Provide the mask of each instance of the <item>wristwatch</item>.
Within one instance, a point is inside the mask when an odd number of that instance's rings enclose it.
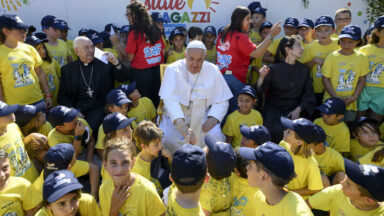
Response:
[[[82,135],[78,136],[75,135],[74,138],[75,140],[80,141],[84,138],[83,137]]]

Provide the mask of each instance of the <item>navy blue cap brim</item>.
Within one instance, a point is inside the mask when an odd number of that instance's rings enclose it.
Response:
[[[303,27],[307,27],[312,28],[314,27],[307,24],[301,24],[297,26],[299,27],[297,28]]]
[[[244,147],[240,147],[239,150],[239,152],[240,156],[244,158],[244,159],[251,160],[257,160],[257,158],[255,154],[255,148]]]
[[[116,129],[117,130],[123,129],[125,128],[133,122],[136,118],[137,117],[132,117],[134,118],[128,118],[124,120],[120,123]]]
[[[105,41],[101,38],[97,39],[92,40],[92,41],[94,45],[104,42]]]
[[[70,122],[74,120],[77,116],[79,112],[79,111],[73,108],[71,108],[71,110],[66,116],[64,120],[64,122]]]
[[[208,134],[205,138],[205,142],[207,146],[210,150],[214,149],[217,141],[214,137],[215,136],[212,136]]]
[[[253,139],[251,137],[251,132],[250,127],[241,125],[238,127],[240,127],[240,131],[242,135],[243,136],[249,139]]]
[[[344,158],[344,163],[346,175],[347,175],[349,179],[350,179],[357,184],[364,186],[364,183],[362,182],[364,178],[364,175],[359,166],[360,165],[346,158]]]
[[[334,112],[329,109],[328,108],[328,112],[325,105],[321,105],[315,108],[318,109],[321,113],[326,114],[335,114],[335,112]]]
[[[284,24],[284,28],[286,26],[290,26],[296,28],[297,28],[299,27],[293,24],[291,24],[287,23],[289,24]]]
[[[119,100],[117,104],[114,104],[120,106],[121,106],[128,103],[132,103],[132,101],[130,99],[126,98],[125,99]]]
[[[294,130],[294,127],[293,120],[290,119],[285,117],[281,117],[280,119],[281,123],[285,128],[290,128],[288,129]]]
[[[46,39],[37,39],[39,40],[31,41],[26,41],[24,42],[33,46],[36,46],[42,43],[45,43],[49,41]]]
[[[22,29],[29,29],[30,27],[31,26],[23,23],[18,23],[15,27],[15,28]]]
[[[52,203],[56,201],[65,195],[72,191],[73,191],[84,188],[83,187],[83,185],[79,183],[74,183],[67,186],[56,191],[47,198],[47,201],[50,203]]]
[[[349,39],[356,40],[357,41],[361,39],[361,38],[347,34],[340,34],[338,37],[338,39],[347,38],[351,38]]]
[[[14,104],[16,105],[8,105],[7,108],[2,110],[0,114],[0,116],[6,116],[17,111],[18,110],[20,105],[18,104]]]
[[[321,26],[329,26],[334,27],[334,25],[332,24],[319,24],[314,27],[315,29]]]

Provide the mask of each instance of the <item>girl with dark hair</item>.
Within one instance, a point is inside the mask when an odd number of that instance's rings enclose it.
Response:
[[[231,22],[220,34],[217,40],[216,48],[217,50],[217,64],[219,68],[224,75],[224,77],[233,94],[236,95],[237,92],[242,89],[246,81],[246,77],[250,62],[250,58],[260,58],[264,53],[272,42],[273,38],[280,33],[281,30],[280,25],[281,21],[272,26],[269,34],[264,41],[257,46],[250,40],[247,34],[250,30],[251,18],[251,13],[248,8],[239,6],[233,12],[231,18]],[[236,98],[230,99],[229,113],[233,112],[237,107]]]
[[[128,60],[131,64],[132,80],[137,82],[137,88],[142,95],[150,98],[156,107],[159,103],[159,98],[158,94],[160,87],[160,64],[164,62],[165,45],[162,39],[162,32],[152,20],[148,12],[144,3],[137,1],[133,1],[126,7],[126,16],[128,19],[132,30],[129,32],[127,46],[125,51],[128,53]]]
[[[272,139],[275,142],[280,142],[283,136],[284,127],[280,124],[280,117],[284,116],[294,120],[304,116],[311,115],[315,108],[315,98],[312,85],[312,81],[310,77],[309,69],[304,65],[298,62],[297,59],[301,57],[304,50],[298,36],[291,36],[293,37],[284,36],[280,42],[275,57],[275,62],[271,65],[269,67],[265,66],[260,70],[260,76],[257,83],[257,90],[260,95],[269,88],[270,92],[269,98],[266,99],[266,105],[264,108],[264,125],[268,128],[271,133]]]

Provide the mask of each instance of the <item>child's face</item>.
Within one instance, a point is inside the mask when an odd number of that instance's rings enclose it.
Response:
[[[11,173],[9,158],[4,158],[6,159],[0,159],[0,191],[6,186],[8,179]]]
[[[254,13],[251,16],[251,18],[253,26],[259,26],[265,21],[265,17],[262,14]]]
[[[103,42],[97,44],[94,46],[101,50],[103,50],[104,49],[103,44]]]
[[[316,155],[320,155],[323,151],[324,150],[324,146],[323,144],[319,144],[315,145],[316,144],[310,144],[311,147],[313,151]]]
[[[52,28],[54,27],[49,27],[48,29],[44,29],[44,31],[47,35],[50,38],[55,39],[59,39],[61,36],[61,31],[58,29]]]
[[[300,27],[298,30],[299,35],[303,38],[308,38],[306,37],[312,36],[312,28],[308,27]]]
[[[270,29],[272,28],[267,27],[269,28],[265,28],[261,31],[261,35],[259,36],[261,36],[263,40],[267,37],[270,32]]]
[[[373,32],[375,33],[377,37],[382,38],[384,38],[384,28],[380,28],[382,29],[380,31],[376,30]],[[370,34],[369,37],[371,38]]]
[[[176,50],[180,51],[183,50],[183,45],[184,47],[185,40],[184,36],[181,35],[177,35],[172,39],[172,43]]]
[[[127,43],[127,39],[128,35],[127,33],[120,33],[120,37],[122,42],[125,44]]]
[[[242,22],[242,31],[245,32],[249,32],[251,21],[251,14],[248,14],[244,19]]]
[[[299,145],[297,143],[301,140],[296,139],[295,133],[294,131],[290,129],[286,129],[284,132],[284,135],[283,140],[288,143],[291,144],[292,147],[295,146]]]
[[[66,40],[68,35],[68,30],[63,30],[59,31],[61,32],[61,37],[60,37],[62,40]]]
[[[4,28],[6,30],[1,29],[2,31],[6,36],[6,38],[12,41],[23,42],[25,41],[28,30],[26,29],[14,29],[8,30]]]
[[[68,193],[56,201],[52,203],[47,206],[47,209],[52,211],[52,215],[57,216],[75,216],[79,208],[79,196],[75,193]]]
[[[348,38],[343,38],[339,39],[340,46],[342,50],[354,50],[358,43],[358,41]]]
[[[322,117],[323,121],[328,125],[334,125],[338,124],[340,119],[337,116],[337,114],[324,114],[323,112]]]
[[[342,189],[345,196],[349,197],[350,199],[355,201],[357,200],[361,200],[362,198],[361,193],[358,188],[356,184],[352,181],[345,175],[345,176],[344,180],[340,183],[342,185]]]
[[[122,129],[116,130],[116,137],[120,137],[118,138],[122,137],[129,138],[127,139],[132,140],[132,130],[129,124],[128,126]]]
[[[0,117],[0,125],[3,126],[8,125],[6,124],[14,123],[15,121],[15,117],[14,113],[13,113],[9,114],[10,115]]]
[[[240,94],[237,99],[238,105],[239,108],[242,113],[249,113],[247,112],[251,111],[252,107],[254,104],[254,100],[251,96],[244,94]]]
[[[252,187],[259,187],[260,185],[260,176],[262,173],[262,171],[259,171],[256,165],[255,161],[251,160],[250,160],[249,164],[246,166],[247,172],[247,177],[248,175],[247,181],[248,179],[248,184]]]
[[[130,176],[130,172],[133,167],[135,161],[130,152],[126,150],[120,150],[116,149],[109,152],[107,159],[108,158],[104,163],[105,168],[112,179],[116,186],[122,184],[128,180],[129,180]]]
[[[216,36],[210,33],[206,33],[204,36],[204,42],[207,47],[211,47],[213,45],[216,38]]]
[[[351,17],[349,13],[339,13],[335,18],[335,23],[338,29],[341,29],[347,25],[349,25],[351,22]]]
[[[124,115],[125,116],[127,114],[128,110],[128,104],[124,104],[120,106],[114,105],[113,105],[109,107],[109,111],[112,113],[120,113]]]
[[[160,138],[159,140],[153,141],[150,142],[148,146],[142,144],[141,146],[143,151],[145,151],[145,152],[153,157],[158,157],[159,153],[159,152],[162,148],[162,141]]]
[[[330,26],[320,26],[316,28],[315,31],[317,39],[321,42],[324,42],[329,40],[333,32],[333,28]]]
[[[133,101],[137,101],[140,97],[141,99],[141,95],[137,89],[136,89],[128,96],[130,100],[131,99]]]
[[[249,139],[243,136],[241,142],[240,147],[244,147],[255,148],[258,146],[255,144],[255,141],[251,139]]]
[[[61,130],[67,131],[71,131],[75,129],[78,122],[78,118],[76,117],[73,121],[69,122],[64,122],[63,125],[59,126],[61,127]]]
[[[360,144],[365,147],[371,148],[376,146],[379,140],[379,136],[376,131],[371,128],[366,126],[367,125],[362,125],[362,126],[358,128],[357,134],[355,134],[355,136],[359,141]]]
[[[46,58],[47,52],[46,54],[46,50],[43,44],[44,43],[42,43],[38,45],[37,44],[36,49],[42,59]]]
[[[297,35],[298,31],[298,29],[291,26],[284,26],[284,30],[285,36],[288,36]]]

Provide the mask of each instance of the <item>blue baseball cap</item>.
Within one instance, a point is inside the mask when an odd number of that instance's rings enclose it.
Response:
[[[20,17],[16,15],[4,14],[0,16],[0,28],[4,28],[2,27],[8,28],[25,29],[29,29],[30,27],[30,25],[25,24],[21,19]]]
[[[86,35],[89,31],[89,29],[87,28],[81,28],[78,33],[78,35]]]
[[[64,20],[59,20],[60,24],[60,30],[70,30],[70,29],[66,21]]]
[[[333,20],[331,16],[326,15],[322,15],[324,16],[321,16],[315,20],[315,28],[314,26],[315,30],[317,27],[324,26],[332,26],[333,29],[335,26],[334,20]]]
[[[116,89],[119,89],[123,91],[126,95],[128,98],[129,96],[136,88],[136,82],[131,82],[133,83],[121,85]]]
[[[128,33],[130,30],[130,25],[123,25],[120,30],[121,33]]]
[[[256,96],[255,91],[253,87],[249,85],[245,85],[241,90],[237,92],[237,96],[239,96],[241,94],[246,94],[252,97],[252,98],[256,98]]]
[[[48,149],[43,159],[44,163],[44,178],[45,178],[50,174],[55,171],[66,169],[67,169],[71,162],[75,153],[75,150],[72,144],[66,143],[60,143]]]
[[[261,14],[265,16],[266,16],[266,13],[267,9],[266,8],[258,7],[256,8],[252,11],[251,10],[251,14],[256,13]]]
[[[314,24],[312,20],[307,18],[303,18],[299,23],[298,27],[300,28],[301,27],[307,27],[314,28]]]
[[[206,176],[207,170],[206,156],[203,150],[199,147],[194,145],[188,144],[184,144],[177,149],[173,156],[171,164],[171,176],[174,182],[179,185],[186,186],[190,186],[194,185]]]
[[[255,9],[259,8],[263,10],[264,10],[264,12],[268,9],[262,8],[262,7],[260,3],[261,2],[255,1],[253,2],[251,2],[248,6],[248,8],[251,12],[252,14],[253,12],[258,13],[254,11],[257,10]]]
[[[0,117],[9,115],[10,114],[15,112],[19,109],[19,105],[17,104],[13,105],[9,105],[1,101],[0,102]]]
[[[327,136],[325,132],[322,127],[321,127],[317,125],[315,125],[314,130],[315,135],[312,136],[314,136],[313,140],[314,139],[316,143],[324,143],[326,142],[326,138]]]
[[[106,25],[105,26],[104,31],[106,32],[110,32],[112,27],[113,29],[114,27],[114,32],[115,30],[119,30],[119,29],[115,24],[111,23],[110,23]]]
[[[105,134],[107,134],[113,131],[119,130],[125,128],[133,122],[136,118],[137,117],[132,118],[128,118],[124,115],[120,113],[112,113],[108,115],[104,118],[104,120],[102,126]]]
[[[266,142],[271,141],[271,136],[268,130],[265,126],[260,125],[256,125],[249,127],[244,125],[240,125],[240,131],[243,137],[253,140],[256,144],[257,145],[261,145]]]
[[[290,27],[298,28],[299,21],[298,20],[298,19],[291,17],[290,17],[286,19],[284,23],[284,27],[287,26],[292,26]]]
[[[118,89],[112,89],[107,95],[107,99],[106,97],[107,104],[112,104],[118,106],[120,106],[124,104],[130,103],[132,102],[122,90]]]
[[[239,152],[240,156],[244,158],[244,159],[257,161],[263,164],[264,168],[265,167],[273,173],[281,178],[287,180],[292,180],[295,176],[294,163],[291,155],[282,147],[272,142],[267,142],[262,145],[255,148],[244,147],[240,147]]]
[[[375,28],[379,29],[384,27],[384,15],[380,17],[375,21],[374,26]]]
[[[49,201],[47,202],[52,203],[56,201],[65,195],[73,191],[84,188],[83,187],[83,185],[79,183],[78,179],[75,176],[71,171],[65,169],[63,170],[56,171],[47,176],[47,177],[44,182],[43,189],[43,199]]]
[[[264,21],[260,26],[259,31],[260,34],[265,28],[270,28],[274,25],[272,23],[268,21]]]
[[[208,134],[205,138],[205,142],[209,150],[209,152],[206,159],[208,164],[208,169],[211,174],[214,173],[218,176],[225,177],[229,177],[234,169],[236,165],[236,155],[231,144],[226,143],[218,141],[211,135]]]
[[[48,16],[43,17],[41,21],[41,25],[43,30],[48,28],[51,27],[55,29],[61,29],[61,25],[59,20],[54,16],[50,15],[46,15]]]
[[[283,126],[292,130],[296,132],[299,136],[302,139],[307,143],[309,144],[315,142],[319,143],[322,142],[321,137],[318,137],[316,126],[313,122],[304,118],[300,118],[295,120],[292,120],[282,116],[280,120]]]
[[[366,36],[370,36],[375,28],[374,24],[373,26],[372,24],[366,31],[364,35],[364,38]]]
[[[79,112],[79,111],[74,108],[69,108],[65,106],[59,105],[61,106],[57,106],[51,109],[48,115],[48,120],[52,125],[54,127],[61,125],[66,122],[70,122],[74,120]]]
[[[91,40],[94,45],[104,42],[104,41],[100,33],[94,30],[90,29],[87,33],[86,36]]]
[[[361,39],[362,32],[361,31],[360,27],[359,27],[355,25],[346,25],[341,31],[340,35],[337,37],[340,39],[345,38],[349,38],[357,41]]]
[[[43,32],[37,32],[32,35],[34,36],[42,40],[43,40],[47,39],[47,35]]]
[[[208,26],[204,28],[204,34],[208,34],[208,33],[212,34],[216,36],[217,35],[216,30],[217,29],[213,26]]]
[[[316,108],[325,114],[344,114],[346,110],[346,105],[344,101],[339,98],[329,98],[321,105]]]
[[[344,158],[345,171],[348,178],[368,191],[376,201],[380,202],[384,202],[384,189],[383,185],[384,179],[384,169],[378,166],[367,164],[360,165],[346,158]]]
[[[165,22],[165,20],[164,20],[162,15],[158,12],[153,12],[151,15],[153,22]]]
[[[36,46],[42,43],[44,43],[48,41],[47,39],[41,39],[33,35],[31,36],[26,38],[25,43],[33,46]]]
[[[170,34],[169,36],[169,40],[172,40],[175,36],[179,35],[184,37],[184,35],[182,31],[180,29],[174,28]]]
[[[16,118],[16,122],[20,127],[25,125],[26,124],[36,115],[40,112],[44,112],[45,114],[45,102],[34,105],[24,105],[20,106],[18,110],[15,113]]]

